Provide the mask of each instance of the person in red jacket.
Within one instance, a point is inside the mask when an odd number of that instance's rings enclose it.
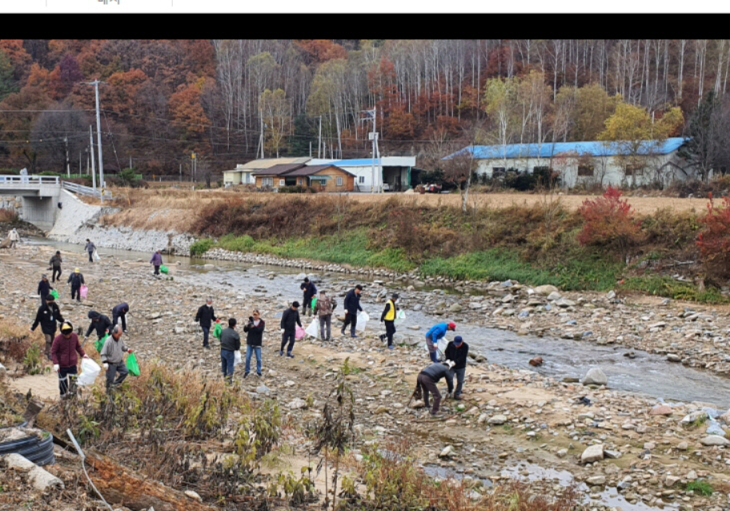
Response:
[[[51,351],[51,357],[54,364],[53,368],[58,373],[60,394],[62,399],[67,396],[69,387],[69,375],[76,375],[78,360],[77,353],[84,358],[88,358],[80,344],[77,334],[73,332],[73,327],[70,322],[64,322],[61,328],[61,334],[55,337],[52,344]]]

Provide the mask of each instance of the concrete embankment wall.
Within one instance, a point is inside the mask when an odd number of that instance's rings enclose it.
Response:
[[[130,227],[105,226],[98,223],[102,216],[116,212],[115,208],[92,205],[84,203],[73,194],[63,190],[60,199],[62,205],[53,228],[48,235],[49,239],[70,243],[84,245],[89,238],[98,248],[109,248],[150,252],[160,249],[182,255],[188,255],[190,245],[196,240],[191,235],[160,231],[135,230]]]

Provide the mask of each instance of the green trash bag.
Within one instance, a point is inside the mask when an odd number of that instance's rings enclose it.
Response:
[[[136,356],[134,353],[130,353],[127,358],[126,362],[126,366],[130,373],[134,376],[140,376],[140,371]]]
[[[161,267],[160,265],[160,272],[165,273],[163,274],[168,274],[169,272],[169,268],[166,266],[162,265]]]
[[[105,335],[100,339],[96,341],[95,342],[95,346],[97,350],[98,353],[102,353],[101,352],[105,343],[109,336],[108,332],[106,335]]]
[[[313,309],[315,308],[317,300],[317,298],[316,296],[312,298],[311,307]]]
[[[59,298],[59,294],[57,290],[53,289],[48,293],[54,297],[54,299],[58,300]]]
[[[221,336],[222,330],[220,323],[216,323],[212,333],[212,335],[216,338],[220,340]]]

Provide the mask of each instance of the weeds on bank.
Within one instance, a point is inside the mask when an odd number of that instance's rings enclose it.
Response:
[[[694,492],[696,494],[704,496],[710,496],[714,493],[714,489],[709,483],[705,481],[698,480],[696,481],[692,481],[687,483],[685,490]]]
[[[560,496],[552,499],[531,491],[529,484],[516,482],[492,488],[488,493],[479,482],[451,479],[436,481],[425,475],[409,456],[411,446],[405,441],[387,443],[382,447],[375,444],[364,447],[362,451],[363,461],[357,465],[357,480],[365,486],[364,492],[358,492],[354,480],[343,478],[341,497],[341,508],[348,510],[395,510],[451,511],[456,509],[466,511],[570,511],[578,504],[577,494],[571,487]]]
[[[151,362],[142,367],[142,374],[137,378],[130,377],[108,395],[102,385],[93,386],[85,398],[62,401],[57,433],[62,434],[69,425],[86,447],[92,447],[123,460],[149,477],[174,486],[182,485],[192,488],[205,498],[214,498],[218,495],[238,495],[254,491],[253,482],[261,460],[278,442],[281,429],[281,415],[276,403],[268,400],[258,403],[251,402],[245,394],[217,379],[208,380],[199,371],[189,370],[174,371],[168,366]],[[230,447],[223,448],[221,442],[228,442]]]

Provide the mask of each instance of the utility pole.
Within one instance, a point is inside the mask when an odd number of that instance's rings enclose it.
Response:
[[[92,180],[92,186],[95,191],[96,189],[96,175],[94,158],[93,143],[93,134],[92,127],[90,124],[90,152],[91,158]]]
[[[79,155],[79,176],[82,175],[82,154],[80,150]]]
[[[193,151],[191,158],[191,180],[194,184],[195,182],[195,166],[196,162],[195,158],[196,156],[194,152]]]
[[[129,168],[131,169],[133,168],[131,153],[129,156]]]
[[[68,151],[68,142],[67,137],[64,138],[65,146],[66,161],[67,173],[67,177],[70,178],[70,167]]]
[[[311,159],[312,155],[312,144],[310,139],[309,146],[309,156]]]
[[[182,179],[182,165],[180,162],[179,169],[179,180],[181,183]]]
[[[96,116],[97,126],[97,134],[99,157],[99,167],[100,187],[102,191],[101,197],[101,201],[104,202],[104,184],[103,161],[101,137],[100,118],[99,95],[99,84],[107,82],[101,82],[97,79],[92,82],[86,82],[86,83],[95,87]]]

